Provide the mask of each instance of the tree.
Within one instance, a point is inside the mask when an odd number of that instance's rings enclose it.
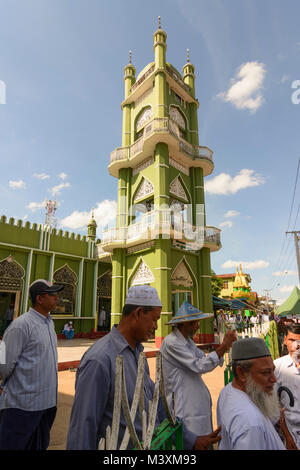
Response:
[[[211,270],[212,280],[211,284],[212,288],[212,295],[217,296],[217,298],[220,294],[223,287],[223,280],[220,278],[218,278],[213,270]]]

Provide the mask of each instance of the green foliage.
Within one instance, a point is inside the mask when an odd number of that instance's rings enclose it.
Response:
[[[217,278],[215,272],[212,270],[211,269],[212,280],[211,284],[212,288],[212,295],[217,296],[217,298],[220,294],[223,287],[223,281],[221,278]]]

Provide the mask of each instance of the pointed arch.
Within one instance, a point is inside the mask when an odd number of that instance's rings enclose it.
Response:
[[[191,290],[194,288],[196,289],[197,301],[198,303],[199,299],[199,290],[198,281],[192,269],[185,256],[184,255],[175,267],[171,274],[171,285],[180,286],[186,287]],[[188,274],[186,284],[188,284],[184,286],[184,281],[186,270]],[[180,284],[181,281],[183,284]],[[192,281],[192,286],[191,284]]]
[[[137,116],[135,122],[135,131],[137,132],[144,127],[144,126],[151,118],[153,114],[152,107],[148,105],[141,110]]]
[[[180,174],[178,174],[171,182],[169,186],[169,193],[185,201],[186,202],[191,203],[191,197],[190,193],[185,184]]]
[[[171,119],[179,125],[179,127],[180,127],[185,130],[187,129],[187,119],[186,117],[181,110],[177,105],[170,105],[169,110],[169,115]]]
[[[23,288],[24,279],[25,275],[25,271],[23,267],[17,262],[11,254],[8,257],[0,261],[0,289],[7,291],[21,291]]]
[[[141,200],[145,198],[154,194],[154,186],[152,182],[143,176],[141,176],[141,178],[136,190],[133,195],[133,203],[134,203],[139,200]]]
[[[154,276],[151,270],[148,265],[147,265],[143,259],[143,257],[140,257],[137,261],[132,271],[132,272],[128,278],[127,287],[127,291],[130,286],[135,285],[141,285],[150,284],[154,282],[155,280]]]
[[[77,289],[78,277],[76,273],[66,264],[60,268],[55,271],[53,275],[53,280],[54,284],[60,284],[64,286],[64,289],[58,293],[59,297],[55,313],[58,314],[66,314],[70,315],[75,314],[76,295]]]

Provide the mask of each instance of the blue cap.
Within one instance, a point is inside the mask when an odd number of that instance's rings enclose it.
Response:
[[[180,307],[178,311],[173,317],[166,325],[170,325],[179,324],[185,322],[194,321],[208,318],[213,317],[213,313],[204,313],[202,312],[198,309],[190,304],[186,301],[184,301]]]

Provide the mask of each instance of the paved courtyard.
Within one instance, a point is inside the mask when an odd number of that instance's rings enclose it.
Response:
[[[66,447],[66,440],[71,410],[74,398],[76,370],[66,370],[58,373],[58,409],[54,425],[51,432],[51,436],[49,450],[64,450]],[[84,352],[96,341],[87,339],[85,340],[70,340],[72,341],[62,340],[58,341],[58,352],[59,362],[71,361],[80,359]],[[213,420],[214,428],[216,428],[216,405],[218,396],[220,391],[224,385],[224,377],[223,379],[224,368],[218,367],[216,370],[202,376],[211,393],[213,405]],[[152,379],[155,380],[155,358],[147,358]],[[145,351],[155,350],[155,346],[154,342],[144,343]]]

